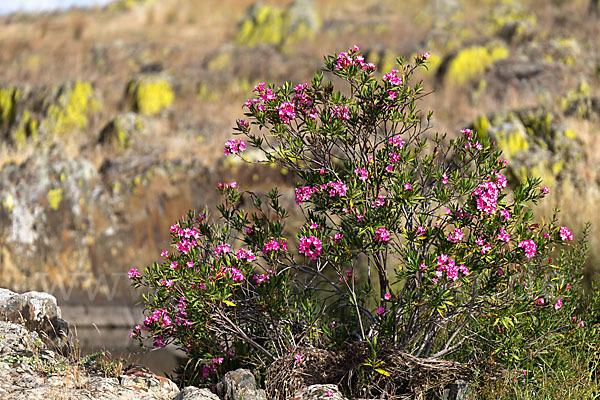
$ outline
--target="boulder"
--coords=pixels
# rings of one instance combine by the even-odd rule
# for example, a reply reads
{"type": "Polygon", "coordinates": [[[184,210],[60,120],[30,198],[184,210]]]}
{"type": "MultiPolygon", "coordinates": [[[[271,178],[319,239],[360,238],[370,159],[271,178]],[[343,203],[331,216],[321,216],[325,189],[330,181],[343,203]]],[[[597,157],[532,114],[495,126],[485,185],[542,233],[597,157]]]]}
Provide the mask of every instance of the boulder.
{"type": "Polygon", "coordinates": [[[238,370],[227,372],[223,377],[221,381],[223,392],[223,396],[224,400],[266,400],[266,395],[264,390],[257,388],[255,376],[248,369],[238,369],[238,370]]]}
{"type": "Polygon", "coordinates": [[[320,21],[311,0],[296,0],[286,9],[257,2],[250,5],[246,11],[239,25],[236,37],[237,43],[253,47],[262,44],[280,46],[301,40],[312,38],[320,26],[320,21]]]}
{"type": "Polygon", "coordinates": [[[173,400],[219,400],[219,397],[207,389],[200,389],[194,386],[190,386],[183,389],[173,400]]]}
{"type": "Polygon", "coordinates": [[[472,126],[480,135],[489,137],[503,153],[503,157],[508,161],[508,173],[513,182],[523,181],[528,175],[542,178],[543,184],[550,186],[559,181],[567,180],[573,183],[577,183],[577,167],[586,161],[581,141],[577,139],[576,133],[559,123],[559,118],[551,112],[542,108],[534,108],[494,113],[487,116],[480,116],[472,126]]]}
{"type": "Polygon", "coordinates": [[[0,289],[0,318],[5,321],[21,323],[29,330],[40,334],[42,338],[46,338],[55,345],[64,345],[68,334],[68,324],[61,317],[61,311],[57,304],[56,298],[48,293],[36,292],[30,292],[18,294],[6,289],[0,289]]]}
{"type": "Polygon", "coordinates": [[[145,125],[141,118],[138,114],[131,112],[128,113],[122,114],[115,117],[104,127],[100,133],[98,141],[100,144],[120,150],[124,150],[130,147],[133,139],[144,131],[145,125]]]}

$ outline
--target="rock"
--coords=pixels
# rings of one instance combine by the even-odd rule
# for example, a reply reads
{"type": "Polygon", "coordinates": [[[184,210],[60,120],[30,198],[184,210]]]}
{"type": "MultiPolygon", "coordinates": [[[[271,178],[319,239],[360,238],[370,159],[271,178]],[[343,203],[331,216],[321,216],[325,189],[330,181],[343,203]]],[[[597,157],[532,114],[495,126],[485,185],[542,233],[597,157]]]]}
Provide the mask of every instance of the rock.
{"type": "Polygon", "coordinates": [[[347,400],[339,390],[337,386],[332,384],[315,384],[302,389],[296,392],[289,400],[320,400],[324,399],[329,400],[347,400]]]}
{"type": "Polygon", "coordinates": [[[248,369],[239,369],[238,370],[227,372],[223,377],[221,381],[223,386],[224,400],[266,400],[266,395],[264,390],[257,388],[255,377],[248,369]]]}
{"type": "MultiPolygon", "coordinates": [[[[132,368],[125,370],[119,377],[106,377],[104,372],[89,370],[79,363],[48,350],[36,332],[28,331],[23,325],[0,321],[0,398],[40,400],[59,398],[71,399],[136,400],[154,400],[173,399],[180,391],[172,381],[143,370],[132,368]]],[[[203,397],[203,399],[216,400],[212,397],[203,397]]]]}
{"type": "Polygon", "coordinates": [[[183,389],[173,400],[219,400],[219,397],[207,389],[200,389],[194,386],[190,386],[183,389]]]}
{"type": "Polygon", "coordinates": [[[469,382],[459,379],[453,383],[449,385],[443,392],[442,399],[445,400],[467,400],[471,399],[469,392],[469,382]]]}
{"type": "Polygon", "coordinates": [[[558,123],[555,115],[541,108],[535,108],[496,113],[486,116],[480,116],[473,125],[474,129],[481,135],[489,137],[503,152],[503,156],[508,162],[508,173],[513,182],[523,180],[529,175],[542,178],[544,185],[552,186],[557,181],[567,180],[573,183],[577,183],[576,167],[584,162],[584,154],[581,142],[577,138],[575,132],[558,123]]]}
{"type": "Polygon", "coordinates": [[[88,127],[91,117],[101,110],[102,104],[99,96],[89,81],[71,81],[65,83],[34,88],[24,87],[0,87],[0,138],[6,138],[11,144],[22,146],[29,142],[35,142],[44,138],[63,135],[77,131],[83,131],[88,127]]]}
{"type": "Polygon", "coordinates": [[[22,294],[18,294],[6,289],[0,289],[0,316],[3,320],[18,323],[22,323],[29,330],[41,334],[42,338],[48,338],[52,343],[61,347],[65,344],[66,338],[68,334],[68,324],[61,319],[61,312],[55,297],[47,293],[33,292],[29,292],[22,294]]]}
{"type": "Polygon", "coordinates": [[[134,137],[140,134],[144,129],[144,124],[141,117],[135,113],[131,112],[130,113],[122,114],[116,116],[104,127],[100,133],[98,142],[105,146],[111,146],[116,149],[123,150],[129,148],[134,137]]]}
{"type": "Polygon", "coordinates": [[[257,2],[250,5],[246,11],[240,23],[236,37],[238,43],[253,47],[262,44],[279,46],[300,40],[312,38],[320,26],[320,22],[311,0],[296,0],[285,10],[281,8],[257,2]]]}
{"type": "Polygon", "coordinates": [[[144,115],[153,115],[172,105],[175,97],[171,83],[171,78],[161,74],[142,74],[130,81],[127,86],[126,91],[127,99],[134,111],[144,115]]]}

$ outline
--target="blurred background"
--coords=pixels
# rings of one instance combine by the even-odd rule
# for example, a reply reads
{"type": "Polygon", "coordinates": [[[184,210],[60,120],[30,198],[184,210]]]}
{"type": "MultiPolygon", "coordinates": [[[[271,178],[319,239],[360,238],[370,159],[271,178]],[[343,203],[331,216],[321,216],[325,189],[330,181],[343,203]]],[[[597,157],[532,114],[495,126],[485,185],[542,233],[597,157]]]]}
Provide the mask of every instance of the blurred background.
{"type": "Polygon", "coordinates": [[[369,62],[376,62],[379,76],[393,68],[396,56],[410,57],[430,51],[429,70],[420,74],[431,93],[421,106],[434,111],[434,130],[452,136],[461,128],[472,127],[495,140],[509,162],[508,176],[514,184],[528,175],[540,176],[552,192],[540,205],[540,216],[551,216],[554,207],[561,208],[561,223],[580,233],[586,221],[592,222],[591,249],[588,270],[591,278],[600,257],[597,202],[600,198],[600,5],[598,0],[276,0],[255,3],[251,0],[3,0],[0,5],[0,286],[17,291],[42,290],[56,295],[66,320],[76,325],[84,352],[104,346],[116,352],[131,352],[135,344],[125,340],[130,327],[139,321],[138,294],[130,289],[126,271],[160,260],[160,252],[169,247],[168,226],[192,209],[213,208],[220,199],[215,187],[220,180],[237,180],[243,190],[264,192],[276,185],[282,188],[284,204],[293,209],[292,178],[274,166],[247,166],[223,155],[223,142],[230,138],[236,118],[243,117],[242,105],[257,82],[306,82],[321,66],[323,55],[342,51],[358,43],[369,62]]]}

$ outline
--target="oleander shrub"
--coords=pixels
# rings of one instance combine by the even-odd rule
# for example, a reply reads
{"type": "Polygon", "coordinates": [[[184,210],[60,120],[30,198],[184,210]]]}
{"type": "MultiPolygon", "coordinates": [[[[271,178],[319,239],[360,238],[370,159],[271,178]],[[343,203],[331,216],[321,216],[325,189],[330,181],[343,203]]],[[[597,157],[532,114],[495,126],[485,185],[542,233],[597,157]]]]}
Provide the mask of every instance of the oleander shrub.
{"type": "Polygon", "coordinates": [[[264,197],[245,190],[245,182],[220,183],[218,188],[223,197],[218,220],[192,210],[187,217],[171,226],[172,249],[163,251],[161,261],[129,273],[133,286],[144,289],[145,320],[132,330],[132,337],[153,339],[156,347],[172,343],[187,352],[187,361],[178,371],[180,382],[210,385],[225,371],[240,366],[251,367],[263,377],[271,363],[292,357],[296,366],[310,372],[309,348],[338,354],[361,345],[365,355],[346,388],[350,393],[367,384],[367,395],[393,398],[412,388],[398,381],[399,358],[391,359],[391,354],[406,355],[411,360],[451,359],[469,364],[490,360],[514,368],[530,368],[536,357],[560,344],[565,331],[581,324],[575,299],[581,285],[581,268],[586,243],[570,248],[573,233],[554,219],[535,220],[532,207],[550,191],[538,179],[529,178],[511,191],[502,172],[507,163],[491,142],[466,128],[454,139],[431,133],[433,112],[421,113],[418,102],[426,95],[422,81],[413,81],[414,70],[427,67],[428,52],[410,61],[398,57],[396,70],[384,71],[382,80],[375,79],[376,65],[365,62],[357,46],[324,58],[324,70],[316,73],[312,82],[276,86],[260,83],[244,106],[246,118],[238,120],[234,132],[241,137],[227,141],[224,154],[243,157],[247,146],[263,153],[263,163],[279,165],[294,174],[296,210],[303,220],[298,231],[289,233],[289,217],[276,187],[264,197]]]}

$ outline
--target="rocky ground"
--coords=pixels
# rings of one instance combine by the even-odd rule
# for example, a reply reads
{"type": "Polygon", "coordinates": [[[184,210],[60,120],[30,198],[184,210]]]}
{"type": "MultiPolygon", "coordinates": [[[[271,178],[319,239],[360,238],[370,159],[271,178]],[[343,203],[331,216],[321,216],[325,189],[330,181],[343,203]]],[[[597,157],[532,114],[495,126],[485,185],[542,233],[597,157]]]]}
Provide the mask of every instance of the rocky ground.
{"type": "MultiPolygon", "coordinates": [[[[556,204],[563,209],[565,223],[577,230],[588,220],[599,221],[589,206],[599,199],[600,77],[600,23],[596,4],[587,0],[560,1],[509,0],[397,1],[388,0],[266,1],[260,5],[248,0],[177,0],[151,1],[119,0],[102,9],[80,10],[38,15],[10,15],[0,19],[0,285],[16,290],[45,290],[70,303],[134,302],[138,296],[127,287],[126,270],[153,262],[168,244],[168,226],[191,208],[213,207],[219,199],[215,188],[217,181],[237,179],[243,188],[263,192],[275,185],[283,186],[283,203],[293,208],[287,172],[266,166],[244,167],[223,156],[222,146],[254,85],[261,81],[307,81],[320,66],[323,54],[340,51],[355,43],[360,44],[368,60],[377,63],[380,74],[393,68],[394,58],[431,51],[430,70],[421,74],[432,94],[425,100],[424,107],[435,111],[435,130],[452,134],[469,125],[492,137],[505,152],[513,182],[530,174],[542,177],[554,195],[541,205],[548,215],[556,204]]],[[[598,258],[598,233],[592,232],[592,255],[598,258]]]]}
{"type": "MultiPolygon", "coordinates": [[[[104,354],[95,354],[82,357],[78,355],[67,323],[61,319],[61,312],[54,297],[46,293],[34,292],[19,294],[0,288],[0,399],[49,400],[56,399],[155,400],[266,400],[265,392],[257,387],[256,380],[250,371],[242,369],[226,373],[214,389],[218,395],[207,389],[188,387],[181,389],[166,377],[157,376],[142,366],[127,365],[121,360],[110,359],[104,354]]],[[[291,398],[295,400],[313,400],[325,398],[336,400],[344,399],[335,385],[312,385],[299,391],[291,398]]]]}

